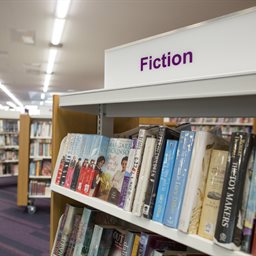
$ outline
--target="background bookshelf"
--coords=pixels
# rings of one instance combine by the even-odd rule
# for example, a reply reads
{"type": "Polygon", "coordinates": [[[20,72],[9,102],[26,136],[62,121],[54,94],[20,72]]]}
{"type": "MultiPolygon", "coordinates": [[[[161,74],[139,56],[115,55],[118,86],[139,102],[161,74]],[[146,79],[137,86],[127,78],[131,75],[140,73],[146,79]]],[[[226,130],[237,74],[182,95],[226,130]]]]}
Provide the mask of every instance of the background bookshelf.
{"type": "Polygon", "coordinates": [[[49,116],[44,117],[40,116],[30,116],[25,114],[20,116],[20,123],[21,131],[20,135],[21,147],[21,160],[19,164],[20,172],[18,178],[18,189],[17,206],[26,206],[29,213],[33,213],[37,210],[34,204],[35,199],[44,198],[50,198],[51,193],[50,193],[51,169],[51,152],[52,122],[49,116]]]}
{"type": "MultiPolygon", "coordinates": [[[[105,105],[105,109],[103,121],[108,118],[119,117],[134,117],[139,125],[140,116],[146,118],[159,116],[161,121],[161,117],[170,116],[178,117],[183,116],[218,116],[233,117],[235,113],[241,116],[256,116],[255,110],[251,108],[252,104],[255,100],[255,96],[249,89],[256,76],[243,76],[214,79],[214,87],[209,86],[212,80],[204,80],[188,82],[184,82],[181,91],[179,86],[175,84],[166,84],[155,86],[151,86],[128,88],[113,90],[95,91],[91,93],[86,92],[77,94],[61,96],[61,98],[54,98],[54,111],[55,121],[53,121],[53,157],[55,162],[56,160],[61,139],[57,132],[60,126],[65,126],[65,123],[59,119],[60,113],[68,111],[69,115],[74,117],[72,126],[77,127],[76,121],[80,124],[85,123],[78,118],[74,118],[79,114],[75,111],[85,112],[78,115],[93,114],[98,116],[99,120],[102,116],[99,109],[101,105],[105,105]],[[229,91],[235,87],[236,91],[231,95],[220,97],[221,94],[225,95],[225,91],[229,91]],[[194,91],[200,90],[206,97],[196,98],[194,91]],[[239,88],[240,83],[247,84],[246,88],[239,88]],[[177,91],[168,94],[165,92],[171,91],[170,87],[177,91]],[[179,95],[179,99],[176,97],[172,98],[174,94],[179,95]],[[136,99],[132,99],[131,95],[136,95],[136,99]],[[216,97],[216,91],[219,97],[216,97]]],[[[52,191],[51,214],[51,247],[54,238],[59,217],[63,212],[65,203],[75,202],[93,207],[141,227],[179,242],[210,255],[248,255],[238,251],[230,251],[216,245],[212,242],[195,235],[188,235],[150,220],[135,216],[96,198],[85,197],[76,192],[65,189],[52,183],[51,187],[52,191]]],[[[91,122],[87,119],[88,125],[92,125],[91,129],[96,131],[95,120],[91,122]]],[[[66,132],[76,132],[69,126],[70,130],[66,127],[66,132]]]]}
{"type": "Polygon", "coordinates": [[[19,150],[19,113],[10,111],[0,111],[0,178],[16,176],[18,175],[19,150]]]}

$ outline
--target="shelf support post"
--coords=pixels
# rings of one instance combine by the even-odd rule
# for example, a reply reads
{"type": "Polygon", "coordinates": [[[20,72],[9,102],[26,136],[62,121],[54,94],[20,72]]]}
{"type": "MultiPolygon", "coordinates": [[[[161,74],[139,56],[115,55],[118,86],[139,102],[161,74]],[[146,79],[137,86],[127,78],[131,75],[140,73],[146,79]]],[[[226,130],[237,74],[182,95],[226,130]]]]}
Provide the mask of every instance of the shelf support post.
{"type": "Polygon", "coordinates": [[[108,136],[109,137],[113,137],[113,129],[114,119],[110,117],[106,117],[105,106],[104,104],[99,104],[99,109],[97,119],[97,134],[102,135],[108,136]]]}

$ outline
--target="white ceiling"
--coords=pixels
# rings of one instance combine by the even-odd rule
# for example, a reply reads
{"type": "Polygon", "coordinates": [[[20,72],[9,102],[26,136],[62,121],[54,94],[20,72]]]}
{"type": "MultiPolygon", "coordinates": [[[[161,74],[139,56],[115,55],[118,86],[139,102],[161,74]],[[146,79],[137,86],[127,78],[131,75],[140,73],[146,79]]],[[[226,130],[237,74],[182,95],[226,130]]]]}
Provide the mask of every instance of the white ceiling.
{"type": "MultiPolygon", "coordinates": [[[[158,34],[226,14],[251,7],[256,5],[256,0],[96,0],[92,1],[86,0],[72,0],[62,39],[63,46],[58,53],[54,70],[54,76],[49,87],[49,92],[66,92],[70,90],[77,91],[104,87],[104,50],[116,46],[158,34]]],[[[0,79],[22,102],[39,101],[43,83],[47,60],[56,4],[56,0],[0,0],[0,79]],[[35,45],[30,45],[16,41],[19,31],[31,33],[35,35],[35,45]]],[[[0,91],[0,103],[9,99],[0,91]]]]}

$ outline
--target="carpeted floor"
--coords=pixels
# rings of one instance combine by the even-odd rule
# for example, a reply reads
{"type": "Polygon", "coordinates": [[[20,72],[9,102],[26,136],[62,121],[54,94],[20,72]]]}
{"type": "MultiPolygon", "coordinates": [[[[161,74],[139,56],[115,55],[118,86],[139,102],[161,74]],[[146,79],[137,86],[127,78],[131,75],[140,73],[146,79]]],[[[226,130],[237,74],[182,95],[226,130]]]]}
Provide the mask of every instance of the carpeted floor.
{"type": "Polygon", "coordinates": [[[26,212],[24,208],[17,207],[16,202],[17,194],[17,186],[14,182],[6,183],[1,180],[0,185],[0,256],[49,256],[49,248],[50,206],[50,200],[44,199],[39,199],[34,203],[37,207],[37,211],[35,214],[31,215],[26,212]]]}

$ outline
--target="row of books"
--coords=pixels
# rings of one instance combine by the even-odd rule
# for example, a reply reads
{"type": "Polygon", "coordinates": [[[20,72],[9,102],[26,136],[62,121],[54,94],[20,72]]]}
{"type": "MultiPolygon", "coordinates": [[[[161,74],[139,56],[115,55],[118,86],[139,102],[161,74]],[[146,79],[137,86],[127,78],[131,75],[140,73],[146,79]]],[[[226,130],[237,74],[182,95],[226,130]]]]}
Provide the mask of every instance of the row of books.
{"type": "Polygon", "coordinates": [[[0,176],[5,175],[18,175],[18,164],[8,163],[6,164],[0,164],[0,176]]]}
{"type": "Polygon", "coordinates": [[[29,196],[43,196],[50,197],[50,182],[46,181],[44,181],[30,180],[29,185],[29,196]]]}
{"type": "Polygon", "coordinates": [[[191,117],[187,118],[168,118],[168,122],[173,122],[178,124],[181,123],[197,123],[204,124],[211,123],[222,124],[226,124],[228,125],[230,123],[235,124],[252,124],[253,122],[253,118],[242,117],[234,118],[230,118],[224,117],[226,118],[221,117],[215,118],[208,118],[210,117],[205,118],[199,117],[201,118],[194,118],[191,117]]]}
{"type": "Polygon", "coordinates": [[[1,119],[0,122],[0,132],[18,132],[19,128],[19,121],[15,120],[9,120],[1,119]]]}
{"type": "MultiPolygon", "coordinates": [[[[230,135],[234,132],[244,132],[251,133],[252,129],[252,127],[248,126],[230,126],[226,125],[228,126],[222,126],[221,129],[223,135],[230,135]]],[[[205,125],[193,126],[192,124],[192,130],[197,131],[208,131],[212,129],[212,126],[205,125]]]]}
{"type": "MultiPolygon", "coordinates": [[[[248,156],[249,151],[254,164],[254,149],[252,136],[246,133],[233,133],[229,146],[223,139],[208,132],[179,131],[163,127],[153,126],[155,127],[142,127],[139,131],[138,138],[133,140],[108,138],[95,135],[69,134],[62,144],[55,169],[56,175],[56,184],[75,190],[86,195],[96,196],[102,199],[117,205],[125,210],[130,211],[139,216],[143,216],[188,233],[198,234],[211,240],[215,236],[215,242],[227,248],[238,249],[243,241],[242,249],[247,252],[251,249],[253,218],[248,219],[247,214],[251,213],[252,203],[255,199],[251,200],[249,191],[253,190],[255,185],[250,186],[249,182],[244,186],[247,170],[248,156]],[[237,166],[230,167],[233,155],[244,163],[241,168],[237,166]],[[229,179],[236,175],[235,184],[231,191],[227,191],[229,179]],[[226,219],[228,230],[223,230],[221,217],[227,217],[226,213],[230,216],[226,219]],[[226,207],[225,202],[229,203],[229,213],[225,212],[226,207]],[[242,212],[242,219],[237,216],[242,212]],[[237,196],[245,194],[244,198],[237,196]],[[242,235],[243,227],[246,232],[242,235]],[[221,191],[224,183],[224,192],[221,191]],[[238,208],[243,204],[243,209],[238,208]],[[80,165],[83,158],[83,166],[80,165]],[[239,219],[240,223],[236,223],[239,219]]],[[[255,204],[252,209],[255,213],[255,204]]]]}
{"type": "Polygon", "coordinates": [[[30,145],[30,156],[32,157],[45,156],[50,157],[51,155],[51,146],[50,141],[33,141],[30,145]]]}
{"type": "Polygon", "coordinates": [[[44,160],[31,161],[29,167],[29,175],[32,176],[51,176],[51,160],[46,159],[42,159],[44,160]]]}
{"type": "Polygon", "coordinates": [[[190,251],[183,245],[168,239],[159,235],[140,230],[136,227],[128,224],[121,220],[102,212],[92,209],[86,207],[82,208],[77,207],[67,204],[63,214],[60,219],[51,255],[54,256],[73,256],[86,255],[90,256],[94,255],[117,256],[134,256],[146,256],[151,255],[155,256],[166,255],[205,255],[195,251],[190,251]]]}
{"type": "Polygon", "coordinates": [[[18,160],[18,156],[19,154],[17,150],[9,150],[11,149],[5,150],[1,150],[0,148],[0,161],[13,160],[18,160]]]}
{"type": "Polygon", "coordinates": [[[36,137],[52,137],[52,122],[50,121],[33,121],[33,123],[31,125],[30,136],[31,138],[36,137]]]}
{"type": "Polygon", "coordinates": [[[10,134],[6,134],[4,135],[0,135],[0,146],[16,145],[20,144],[19,143],[18,139],[18,135],[10,134]]]}

